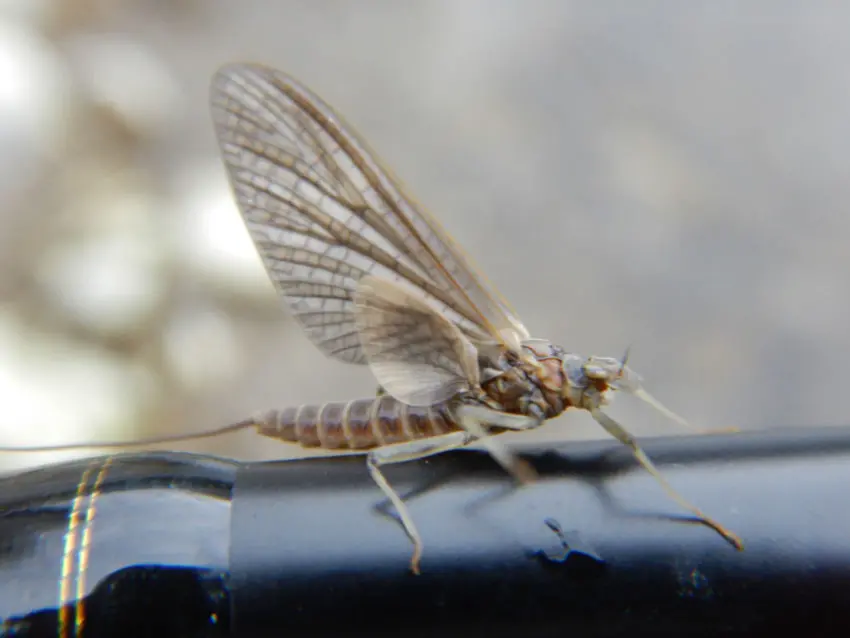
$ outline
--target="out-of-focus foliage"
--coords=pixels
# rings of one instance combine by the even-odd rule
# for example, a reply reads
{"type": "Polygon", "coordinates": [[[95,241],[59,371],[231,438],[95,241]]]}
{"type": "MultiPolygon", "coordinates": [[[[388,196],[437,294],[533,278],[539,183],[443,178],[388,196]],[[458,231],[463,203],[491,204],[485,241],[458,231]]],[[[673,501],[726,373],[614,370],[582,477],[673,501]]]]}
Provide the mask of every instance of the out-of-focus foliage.
{"type": "MultiPolygon", "coordinates": [[[[192,408],[230,384],[245,361],[236,332],[240,312],[249,320],[267,321],[274,303],[212,153],[197,154],[174,143],[174,134],[189,108],[204,118],[205,103],[190,105],[170,62],[140,34],[119,30],[118,10],[132,8],[129,2],[54,2],[9,4],[0,26],[0,102],[2,253],[0,327],[0,394],[3,406],[0,422],[4,443],[67,442],[152,435],[184,428],[197,412],[192,408]]],[[[178,3],[138,2],[139,8],[153,11],[152,22],[171,21],[181,9],[187,25],[200,8],[178,3]]],[[[12,466],[23,457],[3,456],[2,466],[12,466]]],[[[50,454],[25,459],[42,463],[50,454]]]]}
{"type": "MultiPolygon", "coordinates": [[[[217,155],[206,103],[208,78],[219,64],[242,58],[290,70],[342,112],[435,213],[516,306],[533,332],[584,353],[617,355],[631,342],[633,364],[654,394],[699,425],[755,427],[845,422],[844,362],[850,355],[850,245],[848,129],[850,86],[846,78],[848,6],[768,0],[745,4],[531,2],[438,1],[426,3],[229,0],[0,0],[0,436],[7,445],[131,438],[220,426],[259,408],[354,397],[375,392],[368,370],[328,361],[305,340],[274,295],[238,217],[217,155]]],[[[286,457],[292,449],[247,435],[179,447],[242,457],[286,457]]],[[[633,403],[623,401],[614,412],[639,433],[676,431],[633,403]]],[[[587,416],[567,414],[539,435],[554,438],[600,435],[587,416]]],[[[66,457],[60,454],[0,455],[0,470],[66,457]]]]}

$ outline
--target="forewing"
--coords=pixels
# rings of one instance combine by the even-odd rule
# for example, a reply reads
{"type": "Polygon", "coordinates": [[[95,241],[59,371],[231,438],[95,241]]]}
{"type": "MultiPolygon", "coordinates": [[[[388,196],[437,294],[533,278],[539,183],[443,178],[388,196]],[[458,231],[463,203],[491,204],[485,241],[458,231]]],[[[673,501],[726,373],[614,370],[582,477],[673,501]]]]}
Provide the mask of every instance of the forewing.
{"type": "Polygon", "coordinates": [[[363,349],[372,372],[386,393],[409,405],[429,405],[446,400],[460,392],[480,385],[477,350],[456,326],[421,298],[418,292],[388,280],[367,276],[360,280],[354,296],[357,324],[363,349]]]}
{"type": "Polygon", "coordinates": [[[288,75],[259,65],[235,64],[222,67],[214,76],[211,89],[213,121],[227,172],[241,213],[272,281],[312,341],[328,355],[354,363],[365,363],[354,316],[353,295],[359,280],[367,274],[410,284],[475,343],[504,342],[509,333],[524,338],[528,333],[507,309],[507,304],[488,292],[461,253],[437,223],[406,196],[398,182],[349,126],[323,101],[288,75]]]}

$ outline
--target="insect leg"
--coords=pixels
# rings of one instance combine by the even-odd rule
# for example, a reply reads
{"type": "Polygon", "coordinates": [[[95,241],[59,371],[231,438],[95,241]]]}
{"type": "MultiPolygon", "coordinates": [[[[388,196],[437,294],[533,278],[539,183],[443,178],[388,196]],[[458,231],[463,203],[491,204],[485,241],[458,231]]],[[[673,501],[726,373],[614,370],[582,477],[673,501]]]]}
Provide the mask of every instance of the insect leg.
{"type": "Polygon", "coordinates": [[[743,543],[739,537],[718,523],[704,514],[676,491],[664,477],[640,447],[634,437],[629,433],[616,421],[601,411],[597,409],[590,412],[593,417],[605,430],[619,441],[631,448],[634,455],[639,462],[661,485],[667,493],[669,497],[685,509],[691,512],[704,524],[716,531],[738,550],[743,550],[743,543]]]}
{"type": "Polygon", "coordinates": [[[415,525],[404,502],[387,480],[379,466],[421,459],[464,446],[473,440],[474,436],[465,430],[436,437],[415,440],[372,449],[367,456],[367,466],[373,479],[392,503],[400,518],[405,531],[414,545],[410,566],[414,574],[419,574],[419,563],[422,552],[423,544],[415,525]]]}
{"type": "Polygon", "coordinates": [[[521,484],[528,484],[537,479],[537,473],[530,464],[513,453],[500,441],[496,440],[489,435],[485,427],[489,426],[521,431],[538,427],[543,421],[543,417],[505,413],[480,405],[461,404],[453,409],[453,413],[459,425],[481,442],[494,459],[521,484]]]}

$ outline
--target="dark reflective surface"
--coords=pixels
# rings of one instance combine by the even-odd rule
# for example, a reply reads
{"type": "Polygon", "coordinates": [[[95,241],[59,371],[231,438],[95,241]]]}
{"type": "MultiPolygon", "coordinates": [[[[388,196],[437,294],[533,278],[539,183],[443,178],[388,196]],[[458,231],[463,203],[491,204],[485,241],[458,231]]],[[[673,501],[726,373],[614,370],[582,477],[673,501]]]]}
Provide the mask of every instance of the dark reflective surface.
{"type": "Polygon", "coordinates": [[[461,451],[386,469],[388,478],[402,495],[418,492],[407,504],[425,542],[420,577],[408,572],[411,545],[396,519],[381,512],[382,493],[372,483],[362,458],[260,464],[241,469],[234,500],[231,570],[235,636],[276,638],[283,636],[386,636],[458,638],[480,635],[496,638],[737,636],[833,636],[850,634],[850,428],[803,429],[746,434],[646,439],[641,443],[671,483],[689,499],[743,537],[744,551],[738,552],[712,530],[695,523],[634,460],[629,450],[615,441],[578,442],[552,449],[522,446],[542,476],[540,482],[514,490],[510,477],[487,455],[461,451]]]}
{"type": "Polygon", "coordinates": [[[850,634],[850,428],[806,429],[739,435],[649,439],[642,444],[664,474],[687,497],[742,536],[746,549],[739,553],[710,529],[693,523],[619,443],[608,441],[574,443],[557,449],[522,447],[541,474],[540,482],[516,490],[509,476],[487,455],[461,451],[387,469],[388,477],[407,501],[425,543],[421,577],[409,574],[411,545],[369,474],[362,457],[242,464],[185,454],[145,454],[98,458],[56,466],[0,480],[0,608],[3,636],[215,637],[362,636],[530,638],[564,636],[670,636],[830,636],[850,634]]]}
{"type": "Polygon", "coordinates": [[[0,613],[3,635],[12,636],[212,636],[225,634],[230,613],[227,586],[231,501],[237,466],[226,461],[185,454],[153,453],[96,457],[32,471],[0,479],[0,613]]]}

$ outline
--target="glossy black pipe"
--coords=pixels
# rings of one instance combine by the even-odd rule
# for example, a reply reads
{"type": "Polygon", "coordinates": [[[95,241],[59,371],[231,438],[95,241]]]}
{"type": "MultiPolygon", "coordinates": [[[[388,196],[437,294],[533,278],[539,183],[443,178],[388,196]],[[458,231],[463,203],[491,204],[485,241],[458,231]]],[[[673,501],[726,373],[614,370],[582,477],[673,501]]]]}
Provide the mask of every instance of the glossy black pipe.
{"type": "Polygon", "coordinates": [[[155,453],[98,457],[8,477],[0,481],[0,616],[5,636],[377,636],[657,636],[845,635],[850,631],[850,427],[644,441],[645,448],[680,492],[744,538],[745,551],[739,553],[709,529],[684,521],[681,512],[620,445],[608,441],[563,445],[557,452],[524,447],[544,478],[533,486],[512,491],[509,479],[483,454],[460,452],[388,469],[389,479],[403,492],[431,487],[408,501],[425,543],[421,577],[407,572],[411,546],[398,524],[374,506],[382,501],[360,458],[245,464],[187,454],[155,453]]]}

